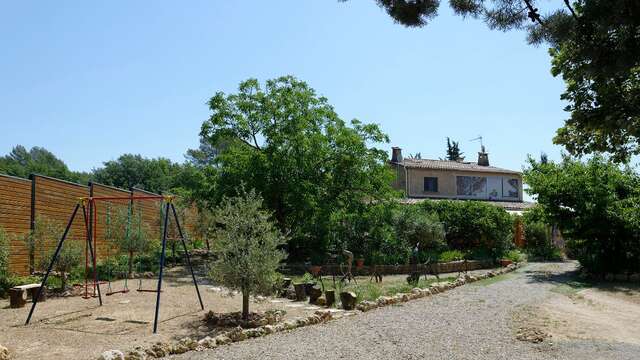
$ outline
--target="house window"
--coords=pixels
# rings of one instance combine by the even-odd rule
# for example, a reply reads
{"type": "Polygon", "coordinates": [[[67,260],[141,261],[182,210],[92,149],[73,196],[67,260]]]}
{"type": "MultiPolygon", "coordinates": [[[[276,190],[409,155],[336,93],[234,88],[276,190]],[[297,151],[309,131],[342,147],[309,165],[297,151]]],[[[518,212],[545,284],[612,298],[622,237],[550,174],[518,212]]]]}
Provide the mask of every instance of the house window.
{"type": "Polygon", "coordinates": [[[467,176],[457,176],[456,179],[457,195],[481,198],[487,198],[487,177],[467,176]]]}
{"type": "Polygon", "coordinates": [[[438,192],[438,178],[436,177],[424,177],[424,192],[438,192]]]}
{"type": "Polygon", "coordinates": [[[519,179],[515,178],[511,178],[507,179],[503,179],[503,196],[509,198],[519,198],[519,190],[520,188],[519,179]]]}

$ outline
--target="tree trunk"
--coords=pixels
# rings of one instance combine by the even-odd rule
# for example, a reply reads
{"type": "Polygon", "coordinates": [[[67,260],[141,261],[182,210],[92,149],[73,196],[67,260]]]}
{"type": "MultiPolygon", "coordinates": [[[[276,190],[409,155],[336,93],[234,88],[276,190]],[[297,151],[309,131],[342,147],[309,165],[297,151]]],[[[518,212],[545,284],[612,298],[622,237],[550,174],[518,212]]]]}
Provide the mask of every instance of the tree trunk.
{"type": "Polygon", "coordinates": [[[68,278],[68,274],[65,272],[61,272],[61,289],[63,292],[66,291],[68,278]]]}
{"type": "Polygon", "coordinates": [[[35,258],[34,253],[31,249],[29,252],[29,274],[33,274],[35,270],[35,258]]]}
{"type": "Polygon", "coordinates": [[[242,291],[243,300],[242,317],[244,321],[248,320],[249,316],[249,292],[245,289],[247,288],[243,288],[242,291]]]}
{"type": "Polygon", "coordinates": [[[131,278],[132,273],[133,269],[133,253],[130,249],[129,251],[128,268],[128,273],[127,277],[130,278],[131,278]]]}

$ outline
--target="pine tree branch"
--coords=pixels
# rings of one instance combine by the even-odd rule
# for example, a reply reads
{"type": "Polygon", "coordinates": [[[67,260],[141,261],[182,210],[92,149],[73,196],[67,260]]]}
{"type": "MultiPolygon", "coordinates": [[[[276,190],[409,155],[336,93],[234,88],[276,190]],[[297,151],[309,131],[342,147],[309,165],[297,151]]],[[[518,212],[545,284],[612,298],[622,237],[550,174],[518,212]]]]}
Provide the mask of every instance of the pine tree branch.
{"type": "Polygon", "coordinates": [[[578,20],[578,17],[574,10],[570,4],[569,0],[564,0],[564,2],[567,8],[568,8],[574,19],[578,20]]]}
{"type": "Polygon", "coordinates": [[[538,22],[539,24],[543,26],[545,25],[541,17],[538,13],[538,9],[533,7],[531,0],[524,0],[525,3],[529,11],[528,15],[530,19],[534,22],[538,22]]]}

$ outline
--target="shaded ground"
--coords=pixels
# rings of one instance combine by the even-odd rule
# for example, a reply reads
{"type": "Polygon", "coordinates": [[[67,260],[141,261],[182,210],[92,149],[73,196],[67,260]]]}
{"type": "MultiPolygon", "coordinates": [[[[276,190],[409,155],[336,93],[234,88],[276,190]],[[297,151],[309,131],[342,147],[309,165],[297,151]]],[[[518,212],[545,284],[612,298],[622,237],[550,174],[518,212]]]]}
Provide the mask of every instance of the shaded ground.
{"type": "MultiPolygon", "coordinates": [[[[561,337],[553,334],[540,343],[533,343],[516,339],[520,327],[536,324],[519,322],[518,316],[528,309],[553,303],[569,296],[560,288],[573,280],[576,263],[531,264],[515,273],[466,285],[442,294],[341,319],[324,324],[250,340],[202,352],[193,352],[173,358],[178,359],[433,359],[640,359],[640,347],[626,337],[611,336],[615,339],[561,337]]],[[[595,322],[593,334],[609,331],[595,322]]],[[[638,327],[619,323],[630,332],[638,327]]],[[[528,316],[536,319],[544,314],[533,312],[528,316]]],[[[612,297],[619,300],[623,293],[615,291],[612,297]]],[[[629,306],[637,306],[636,300],[625,302],[629,306]]]]}

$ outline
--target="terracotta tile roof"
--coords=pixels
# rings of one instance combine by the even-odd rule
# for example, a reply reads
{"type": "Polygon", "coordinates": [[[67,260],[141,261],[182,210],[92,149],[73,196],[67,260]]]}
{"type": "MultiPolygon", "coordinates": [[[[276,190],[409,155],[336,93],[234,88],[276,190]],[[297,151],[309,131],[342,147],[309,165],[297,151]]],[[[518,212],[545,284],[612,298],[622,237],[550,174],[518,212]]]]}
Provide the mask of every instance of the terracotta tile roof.
{"type": "Polygon", "coordinates": [[[523,211],[533,207],[536,204],[532,202],[522,202],[500,201],[481,200],[453,199],[445,199],[423,198],[405,198],[400,200],[401,203],[406,204],[415,204],[420,203],[426,201],[441,201],[445,200],[458,201],[478,201],[501,207],[508,211],[523,211]]]}
{"type": "Polygon", "coordinates": [[[401,164],[408,168],[417,168],[437,170],[453,170],[479,172],[487,172],[511,174],[520,174],[520,172],[491,166],[482,166],[472,162],[461,162],[445,160],[421,159],[409,159],[405,158],[401,164]]]}

